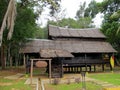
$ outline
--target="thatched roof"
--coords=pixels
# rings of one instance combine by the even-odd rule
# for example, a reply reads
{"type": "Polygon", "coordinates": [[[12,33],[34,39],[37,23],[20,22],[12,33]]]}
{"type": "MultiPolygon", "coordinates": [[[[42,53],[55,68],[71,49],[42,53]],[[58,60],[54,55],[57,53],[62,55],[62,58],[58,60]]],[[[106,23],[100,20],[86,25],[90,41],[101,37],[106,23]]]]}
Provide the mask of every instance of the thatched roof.
{"type": "Polygon", "coordinates": [[[64,41],[48,40],[43,40],[39,39],[37,40],[33,40],[27,43],[26,44],[25,46],[21,48],[20,53],[38,53],[41,51],[39,50],[44,50],[48,49],[53,50],[61,50],[65,51],[64,50],[69,52],[72,53],[112,53],[117,51],[114,49],[113,48],[108,42],[100,41],[81,41],[83,40],[79,41],[64,41]]]}
{"type": "Polygon", "coordinates": [[[45,49],[43,50],[44,49],[40,50],[40,56],[45,58],[54,57],[74,57],[71,53],[65,50],[59,50],[55,49],[57,50],[49,49],[45,49]]]}
{"type": "Polygon", "coordinates": [[[49,25],[49,29],[48,33],[49,31],[49,36],[54,37],[67,37],[82,38],[104,38],[102,39],[106,38],[105,35],[100,32],[99,29],[95,28],[89,28],[83,29],[79,29],[65,28],[55,26],[51,25],[49,25]]]}

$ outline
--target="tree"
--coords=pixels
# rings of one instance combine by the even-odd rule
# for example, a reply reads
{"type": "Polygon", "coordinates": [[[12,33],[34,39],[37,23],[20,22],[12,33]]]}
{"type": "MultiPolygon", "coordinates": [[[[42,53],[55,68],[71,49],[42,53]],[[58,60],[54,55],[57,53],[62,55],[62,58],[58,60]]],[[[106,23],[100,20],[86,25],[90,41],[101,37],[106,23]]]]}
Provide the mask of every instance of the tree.
{"type": "Polygon", "coordinates": [[[0,42],[1,51],[1,55],[2,59],[1,57],[1,62],[3,69],[5,68],[5,64],[4,51],[4,47],[6,46],[2,45],[1,46],[3,38],[3,33],[6,27],[7,27],[8,31],[9,29],[7,37],[9,39],[11,39],[13,31],[14,26],[14,22],[16,15],[16,8],[15,1],[13,0],[8,0],[8,2],[6,1],[7,2],[1,1],[0,0],[1,4],[2,4],[4,5],[0,8],[3,10],[3,13],[1,17],[2,17],[0,20],[0,26],[1,24],[0,31],[0,42]],[[8,6],[7,8],[5,5],[6,3],[8,6]]]}
{"type": "Polygon", "coordinates": [[[9,31],[8,34],[8,39],[11,39],[14,26],[14,22],[16,15],[16,8],[15,1],[13,0],[9,0],[8,6],[5,14],[3,18],[3,19],[0,30],[0,47],[2,43],[3,34],[4,28],[5,30],[6,26],[9,31]]]}
{"type": "MultiPolygon", "coordinates": [[[[39,1],[35,0],[19,0],[17,3],[17,16],[16,18],[14,30],[12,39],[11,40],[7,40],[7,36],[8,30],[6,29],[4,30],[3,35],[3,41],[2,46],[4,46],[4,49],[1,48],[2,52],[3,53],[1,53],[3,57],[1,57],[1,62],[4,63],[4,66],[2,66],[3,70],[5,68],[5,64],[6,60],[4,58],[6,57],[8,60],[6,61],[9,61],[10,56],[11,56],[15,59],[13,60],[18,60],[19,56],[19,49],[21,44],[25,43],[25,42],[27,38],[31,38],[35,37],[35,33],[37,29],[38,31],[38,27],[36,23],[36,20],[41,13],[44,7],[49,6],[49,8],[52,7],[54,8],[51,8],[51,11],[54,10],[56,10],[57,6],[58,8],[57,2],[60,0],[37,0],[39,1]]],[[[6,9],[6,7],[8,4],[8,2],[6,2],[10,0],[1,0],[0,0],[0,4],[3,4],[1,5],[0,6],[0,10],[3,10],[4,13],[6,9]]],[[[0,25],[3,17],[3,16],[0,16],[1,17],[0,20],[0,25]]],[[[1,15],[3,15],[2,13],[1,15]]]]}
{"type": "Polygon", "coordinates": [[[84,17],[89,17],[94,18],[99,11],[97,3],[95,0],[92,0],[89,4],[87,8],[86,8],[84,12],[85,12],[84,15],[84,17]]]}
{"type": "Polygon", "coordinates": [[[118,12],[119,12],[120,6],[120,1],[118,0],[104,0],[103,2],[99,3],[97,3],[97,5],[99,12],[103,13],[104,15],[104,19],[102,23],[101,31],[107,36],[107,41],[111,43],[114,48],[118,51],[118,55],[120,52],[120,32],[118,32],[119,30],[120,24],[120,20],[118,12]]]}
{"type": "Polygon", "coordinates": [[[78,11],[77,10],[76,16],[77,22],[78,22],[80,27],[83,28],[95,27],[92,25],[92,20],[93,16],[92,12],[94,11],[91,10],[92,6],[95,6],[93,2],[93,0],[89,5],[89,6],[87,9],[86,3],[85,1],[82,5],[81,3],[78,11]]]}
{"type": "MultiPolygon", "coordinates": [[[[120,10],[118,10],[118,11],[112,14],[110,18],[116,20],[118,20],[120,23],[120,10]]],[[[120,25],[117,30],[117,35],[120,31],[120,25]]]]}
{"type": "Polygon", "coordinates": [[[86,6],[86,2],[85,2],[82,4],[80,3],[79,9],[76,14],[76,19],[79,20],[81,18],[85,17],[85,12],[86,6]]]}
{"type": "Polygon", "coordinates": [[[49,21],[48,24],[50,24],[62,27],[75,28],[79,28],[80,27],[77,21],[71,18],[63,18],[63,19],[56,22],[57,21],[49,21]]]}
{"type": "Polygon", "coordinates": [[[113,14],[119,10],[120,6],[120,1],[118,0],[108,0],[110,1],[106,0],[100,3],[98,3],[99,10],[103,13],[104,13],[104,21],[103,22],[101,31],[109,38],[107,39],[113,46],[114,47],[119,51],[120,51],[120,47],[119,49],[120,45],[120,34],[116,34],[116,33],[118,29],[120,24],[118,23],[120,22],[118,17],[114,16],[116,17],[113,17],[113,14]]]}

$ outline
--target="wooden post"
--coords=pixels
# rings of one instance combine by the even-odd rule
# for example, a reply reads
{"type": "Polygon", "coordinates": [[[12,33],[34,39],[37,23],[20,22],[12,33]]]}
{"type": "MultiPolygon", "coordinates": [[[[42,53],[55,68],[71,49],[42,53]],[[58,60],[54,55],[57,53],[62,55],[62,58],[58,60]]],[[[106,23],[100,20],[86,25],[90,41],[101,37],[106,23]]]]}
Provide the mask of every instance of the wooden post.
{"type": "Polygon", "coordinates": [[[85,69],[87,73],[87,64],[85,64],[85,69]]]}
{"type": "Polygon", "coordinates": [[[33,60],[31,58],[31,70],[30,74],[31,78],[31,83],[32,85],[32,81],[33,71],[33,60]]]}
{"type": "MultiPolygon", "coordinates": [[[[87,58],[87,55],[85,53],[85,58],[84,63],[87,63],[85,62],[87,58]]],[[[85,64],[85,69],[87,73],[87,64],[85,64]]]]}
{"type": "Polygon", "coordinates": [[[10,56],[10,66],[12,69],[12,63],[13,65],[12,60],[12,56],[10,56]]]}
{"type": "Polygon", "coordinates": [[[63,72],[64,74],[63,67],[63,58],[61,61],[61,77],[63,77],[63,72]]]}
{"type": "Polygon", "coordinates": [[[80,73],[82,71],[82,67],[80,67],[80,73]]]}
{"type": "Polygon", "coordinates": [[[51,82],[51,60],[49,60],[49,74],[50,84],[51,82]]]}
{"type": "Polygon", "coordinates": [[[25,67],[26,66],[25,59],[25,53],[23,56],[23,66],[25,67]]]}
{"type": "Polygon", "coordinates": [[[91,64],[89,68],[89,69],[91,73],[91,64]]]}
{"type": "Polygon", "coordinates": [[[112,64],[108,64],[110,65],[110,70],[113,71],[113,69],[111,65],[112,64]]]}
{"type": "Polygon", "coordinates": [[[96,70],[96,65],[94,65],[94,73],[96,70]]]}
{"type": "Polygon", "coordinates": [[[102,64],[102,69],[104,72],[104,64],[102,64]]]}
{"type": "Polygon", "coordinates": [[[1,65],[2,69],[5,69],[6,68],[6,64],[5,55],[4,48],[5,48],[3,44],[1,47],[1,65]]]}

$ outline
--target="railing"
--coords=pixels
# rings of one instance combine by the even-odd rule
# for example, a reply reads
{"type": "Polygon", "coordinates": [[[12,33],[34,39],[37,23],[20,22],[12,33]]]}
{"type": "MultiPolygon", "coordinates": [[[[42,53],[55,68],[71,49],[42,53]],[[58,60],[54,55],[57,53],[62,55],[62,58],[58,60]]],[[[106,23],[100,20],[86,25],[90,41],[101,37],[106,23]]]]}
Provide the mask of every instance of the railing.
{"type": "Polygon", "coordinates": [[[77,65],[90,64],[105,64],[109,63],[109,60],[95,59],[73,59],[69,60],[63,60],[63,65],[67,64],[66,65],[68,64],[69,65],[73,64],[74,66],[74,64],[77,65]]]}
{"type": "Polygon", "coordinates": [[[104,66],[105,64],[109,64],[110,66],[110,64],[109,60],[95,59],[74,59],[76,58],[69,60],[63,60],[63,64],[64,72],[70,73],[71,72],[77,72],[75,73],[80,72],[82,71],[82,68],[85,68],[83,70],[86,71],[92,71],[92,68],[90,67],[94,66],[94,71],[96,71],[96,65],[101,65],[102,67],[103,72],[104,70],[104,66]],[[89,70],[88,69],[89,67],[89,70]]]}

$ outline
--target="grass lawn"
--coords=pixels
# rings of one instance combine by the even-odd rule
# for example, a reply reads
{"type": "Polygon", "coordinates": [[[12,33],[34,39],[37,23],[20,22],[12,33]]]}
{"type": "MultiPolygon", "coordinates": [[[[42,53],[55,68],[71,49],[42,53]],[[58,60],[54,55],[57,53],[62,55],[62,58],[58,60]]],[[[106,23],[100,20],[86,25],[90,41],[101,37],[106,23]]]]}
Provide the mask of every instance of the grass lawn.
{"type": "Polygon", "coordinates": [[[106,82],[116,85],[120,85],[120,73],[114,73],[110,72],[112,73],[107,73],[93,74],[89,74],[88,77],[92,78],[106,82]]]}
{"type": "Polygon", "coordinates": [[[0,79],[0,90],[32,90],[30,86],[28,85],[26,85],[24,84],[25,80],[12,80],[1,78],[0,79]]]}
{"type": "MultiPolygon", "coordinates": [[[[1,70],[0,73],[0,90],[32,90],[32,87],[28,85],[25,85],[24,83],[26,79],[27,78],[17,79],[14,80],[10,79],[5,79],[4,77],[17,74],[18,72],[18,70],[1,70]]],[[[20,71],[19,70],[19,72],[20,72],[20,71]]]]}
{"type": "MultiPolygon", "coordinates": [[[[74,84],[73,83],[69,84],[64,84],[54,85],[46,84],[45,86],[45,90],[82,90],[82,83],[78,84],[74,84]]],[[[89,82],[87,82],[86,85],[87,89],[86,87],[86,90],[102,90],[102,87],[91,83],[89,82]]]]}

